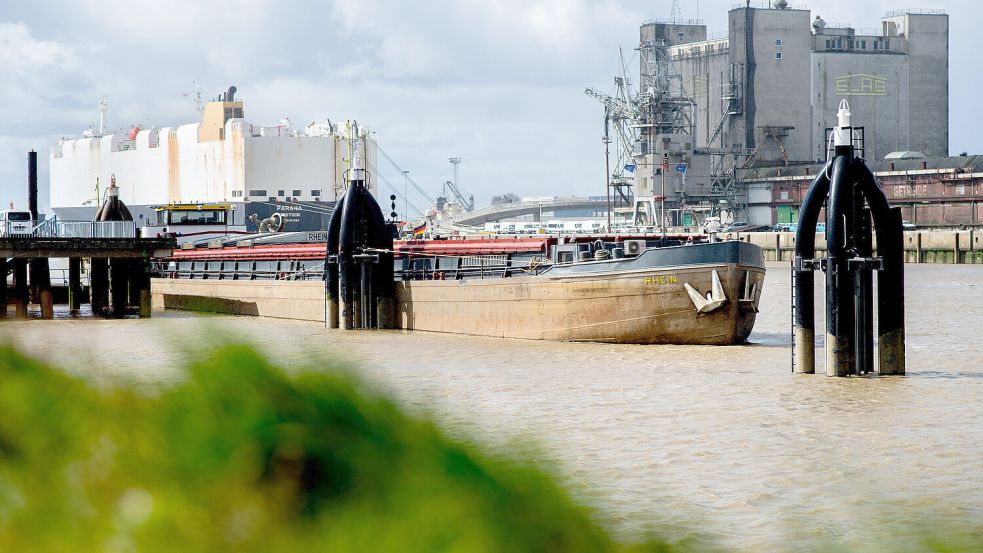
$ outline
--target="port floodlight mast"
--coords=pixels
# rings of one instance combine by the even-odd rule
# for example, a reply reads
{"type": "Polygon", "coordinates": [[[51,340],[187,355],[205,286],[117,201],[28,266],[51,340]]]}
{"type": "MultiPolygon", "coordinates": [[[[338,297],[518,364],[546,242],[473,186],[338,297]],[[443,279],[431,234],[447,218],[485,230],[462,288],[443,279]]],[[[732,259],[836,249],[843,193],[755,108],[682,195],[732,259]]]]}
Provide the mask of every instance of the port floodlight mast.
{"type": "Polygon", "coordinates": [[[445,190],[444,196],[446,197],[446,190],[450,191],[465,210],[467,212],[472,212],[474,209],[474,195],[465,196],[465,192],[459,187],[459,166],[463,159],[459,157],[450,157],[449,162],[453,165],[454,177],[453,181],[446,181],[444,186],[445,190]]]}

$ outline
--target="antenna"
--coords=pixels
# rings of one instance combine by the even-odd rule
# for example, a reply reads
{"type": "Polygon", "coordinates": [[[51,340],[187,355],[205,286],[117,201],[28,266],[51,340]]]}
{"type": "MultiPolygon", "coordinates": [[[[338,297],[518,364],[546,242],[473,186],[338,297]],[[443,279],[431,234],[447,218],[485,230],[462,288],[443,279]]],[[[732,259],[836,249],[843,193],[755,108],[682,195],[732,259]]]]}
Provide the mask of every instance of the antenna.
{"type": "Polygon", "coordinates": [[[193,83],[193,90],[189,93],[183,93],[182,96],[192,98],[195,104],[197,122],[202,122],[204,108],[202,100],[202,90],[198,81],[194,80],[193,83]]]}
{"type": "Polygon", "coordinates": [[[679,23],[682,19],[681,15],[681,11],[678,0],[673,0],[671,12],[671,23],[675,24],[679,23]]]}
{"type": "Polygon", "coordinates": [[[108,97],[104,95],[100,99],[98,103],[98,108],[100,116],[98,131],[100,136],[104,134],[108,123],[108,97]]]}

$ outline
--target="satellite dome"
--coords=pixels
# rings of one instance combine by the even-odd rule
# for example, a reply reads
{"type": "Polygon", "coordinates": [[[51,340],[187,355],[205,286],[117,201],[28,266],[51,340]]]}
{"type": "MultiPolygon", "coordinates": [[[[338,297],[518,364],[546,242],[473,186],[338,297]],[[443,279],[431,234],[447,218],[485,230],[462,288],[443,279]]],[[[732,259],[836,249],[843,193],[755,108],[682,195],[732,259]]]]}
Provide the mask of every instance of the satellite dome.
{"type": "Polygon", "coordinates": [[[777,0],[774,4],[775,8],[782,10],[786,9],[789,5],[787,1],[785,0],[777,0]]]}

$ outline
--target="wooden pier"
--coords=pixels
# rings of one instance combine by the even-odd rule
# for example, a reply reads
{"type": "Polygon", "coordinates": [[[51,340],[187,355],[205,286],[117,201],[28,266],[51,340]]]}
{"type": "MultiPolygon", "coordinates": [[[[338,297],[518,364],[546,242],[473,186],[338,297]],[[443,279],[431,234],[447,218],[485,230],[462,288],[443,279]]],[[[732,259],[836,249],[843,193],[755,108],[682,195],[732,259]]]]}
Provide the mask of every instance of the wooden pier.
{"type": "Polygon", "coordinates": [[[42,319],[51,319],[54,315],[54,304],[50,276],[50,258],[65,258],[69,260],[69,287],[68,302],[70,311],[77,313],[82,303],[83,291],[81,275],[83,264],[87,262],[89,267],[89,296],[93,314],[99,316],[124,317],[132,307],[142,317],[151,317],[151,295],[150,258],[169,256],[175,247],[174,238],[97,238],[16,236],[0,238],[0,318],[7,318],[10,302],[15,304],[14,315],[18,318],[27,318],[29,305],[32,300],[39,305],[42,319]],[[8,286],[7,279],[12,272],[13,276],[12,286],[8,286]]]}

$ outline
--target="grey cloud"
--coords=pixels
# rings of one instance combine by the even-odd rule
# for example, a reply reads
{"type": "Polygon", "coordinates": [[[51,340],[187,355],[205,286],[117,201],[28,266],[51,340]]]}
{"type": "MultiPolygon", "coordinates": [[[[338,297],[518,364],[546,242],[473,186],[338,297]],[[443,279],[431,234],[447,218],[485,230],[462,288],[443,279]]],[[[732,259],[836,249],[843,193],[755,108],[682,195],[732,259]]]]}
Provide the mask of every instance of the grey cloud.
{"type": "MultiPolygon", "coordinates": [[[[382,146],[433,195],[450,175],[449,156],[463,156],[462,184],[482,202],[504,191],[531,195],[604,193],[600,105],[583,95],[586,85],[609,90],[618,65],[618,46],[632,56],[641,19],[668,16],[670,2],[559,0],[529,0],[405,2],[386,0],[203,2],[188,0],[157,3],[110,0],[99,2],[12,3],[0,17],[0,25],[14,25],[44,47],[25,53],[0,43],[0,62],[0,116],[6,125],[0,133],[0,200],[23,196],[25,150],[33,145],[42,153],[42,180],[45,184],[47,148],[62,134],[78,134],[95,120],[98,96],[109,95],[113,127],[149,122],[161,126],[190,122],[195,112],[187,93],[194,78],[202,82],[208,97],[235,83],[246,101],[248,119],[269,122],[288,115],[298,125],[314,119],[357,119],[375,130],[382,146]],[[56,51],[54,62],[30,64],[25,59],[56,51]]],[[[971,121],[978,78],[971,69],[975,31],[970,25],[979,8],[951,1],[938,4],[952,13],[952,113],[953,150],[982,150],[971,121]]],[[[894,2],[830,0],[810,6],[829,20],[851,22],[860,27],[875,27],[894,2]]],[[[736,0],[703,0],[698,9],[712,31],[726,30],[726,12],[736,0]]],[[[682,2],[685,17],[696,17],[696,2],[682,2]]],[[[397,182],[396,169],[379,167],[390,181],[397,182]]]]}

